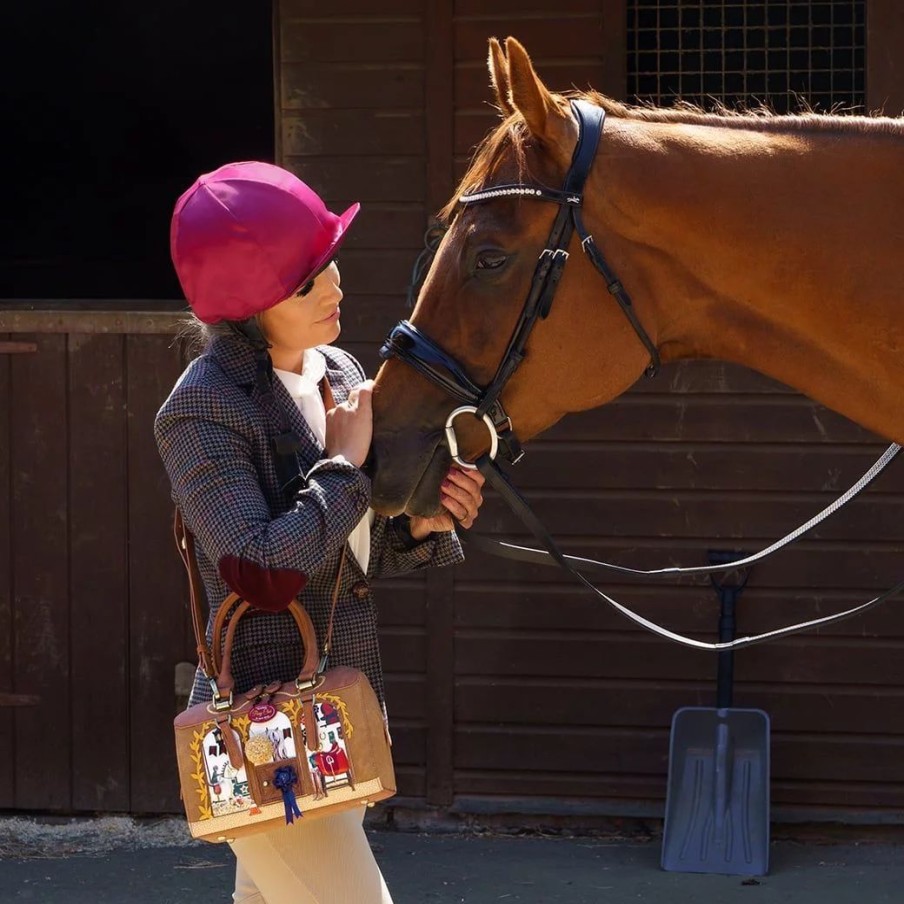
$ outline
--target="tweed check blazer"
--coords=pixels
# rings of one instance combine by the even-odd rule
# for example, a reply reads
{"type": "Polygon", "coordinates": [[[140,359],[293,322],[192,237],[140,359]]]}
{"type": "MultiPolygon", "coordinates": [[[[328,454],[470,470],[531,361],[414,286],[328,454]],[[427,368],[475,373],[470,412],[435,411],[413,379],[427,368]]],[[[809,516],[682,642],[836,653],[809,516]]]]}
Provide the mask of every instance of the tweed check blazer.
{"type": "MultiPolygon", "coordinates": [[[[271,394],[262,393],[255,382],[256,364],[252,347],[237,338],[219,337],[187,367],[155,418],[155,438],[172,486],[172,495],[196,541],[196,554],[209,605],[208,642],[216,610],[231,591],[275,609],[296,597],[309,613],[322,646],[341,554],[351,531],[369,509],[370,479],[351,463],[327,458],[280,380],[273,378],[271,394]],[[302,442],[297,457],[303,483],[290,500],[281,488],[272,440],[286,420],[302,442]]],[[[364,575],[353,555],[345,556],[333,630],[330,665],[349,665],[364,671],[382,704],[384,691],[377,632],[377,617],[368,578],[400,574],[431,565],[453,564],[464,558],[455,533],[434,534],[419,543],[412,539],[405,521],[377,516],[372,527],[369,573],[364,575]]],[[[288,613],[253,610],[237,626],[233,648],[233,672],[236,692],[274,680],[289,681],[299,673],[302,655],[297,629],[288,613]]],[[[319,347],[327,362],[326,375],[337,405],[365,375],[355,359],[333,346],[319,347]]],[[[211,699],[211,689],[199,669],[189,704],[211,699]]]]}

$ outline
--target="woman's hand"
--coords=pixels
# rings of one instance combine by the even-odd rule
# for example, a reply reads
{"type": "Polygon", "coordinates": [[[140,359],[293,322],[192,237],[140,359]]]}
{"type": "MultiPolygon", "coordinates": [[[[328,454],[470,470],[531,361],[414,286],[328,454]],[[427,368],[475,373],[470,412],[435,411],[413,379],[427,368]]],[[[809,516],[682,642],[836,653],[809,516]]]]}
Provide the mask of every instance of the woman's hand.
{"type": "Polygon", "coordinates": [[[367,380],[351,390],[346,401],[338,405],[326,413],[326,453],[329,458],[341,454],[351,463],[360,468],[366,459],[372,440],[372,396],[373,380],[367,380]]]}
{"type": "Polygon", "coordinates": [[[447,532],[453,530],[456,522],[469,529],[477,518],[479,509],[483,502],[482,489],[485,479],[479,471],[452,467],[441,485],[441,503],[447,511],[431,518],[415,516],[410,517],[409,529],[413,538],[417,540],[425,539],[431,532],[447,532]]]}

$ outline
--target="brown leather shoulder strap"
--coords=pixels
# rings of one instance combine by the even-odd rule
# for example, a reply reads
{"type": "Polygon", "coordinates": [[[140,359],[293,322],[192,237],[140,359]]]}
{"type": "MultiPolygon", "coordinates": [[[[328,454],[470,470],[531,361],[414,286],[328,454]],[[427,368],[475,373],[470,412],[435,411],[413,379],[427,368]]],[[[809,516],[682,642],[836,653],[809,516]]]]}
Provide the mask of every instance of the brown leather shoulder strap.
{"type": "Polygon", "coordinates": [[[189,584],[189,599],[192,624],[200,666],[206,677],[211,680],[216,677],[210,650],[206,638],[204,613],[202,605],[202,583],[197,564],[194,548],[194,538],[185,524],[178,506],[174,514],[174,534],[177,548],[187,572],[189,584]]]}

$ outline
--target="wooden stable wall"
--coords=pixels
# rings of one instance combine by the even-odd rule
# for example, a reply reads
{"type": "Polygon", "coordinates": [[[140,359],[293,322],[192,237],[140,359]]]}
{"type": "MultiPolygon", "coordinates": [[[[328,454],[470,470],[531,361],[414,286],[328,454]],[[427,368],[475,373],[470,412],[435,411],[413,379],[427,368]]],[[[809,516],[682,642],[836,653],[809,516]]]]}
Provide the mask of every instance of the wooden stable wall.
{"type": "Polygon", "coordinates": [[[153,416],[181,369],[181,355],[173,339],[173,316],[102,313],[65,313],[0,312],[0,344],[0,367],[0,690],[38,696],[38,704],[0,709],[0,807],[22,810],[168,812],[179,808],[170,739],[175,708],[174,668],[177,661],[194,658],[180,566],[171,537],[169,490],[152,438],[153,416]]]}
{"type": "MultiPolygon", "coordinates": [[[[475,557],[462,567],[383,594],[391,711],[403,795],[443,808],[471,812],[660,814],[664,795],[669,721],[676,707],[713,703],[715,659],[648,636],[568,584],[555,572],[475,557]]],[[[340,0],[326,19],[312,0],[282,0],[277,7],[277,92],[281,160],[319,188],[335,207],[360,199],[364,211],[341,257],[346,303],[343,340],[373,369],[380,338],[404,312],[403,293],[429,217],[449,199],[473,147],[494,122],[485,62],[488,36],[514,34],[527,46],[542,77],[554,88],[591,85],[619,97],[625,92],[625,3],[608,0],[564,0],[552,9],[546,0],[393,0],[379,4],[340,0]]],[[[709,363],[672,368],[600,412],[572,417],[532,446],[514,474],[552,530],[573,551],[613,557],[639,567],[679,562],[702,564],[708,548],[755,550],[802,522],[858,477],[883,445],[874,437],[787,389],[739,368],[709,363]]],[[[854,622],[737,654],[736,704],[763,707],[774,718],[774,802],[778,818],[895,820],[904,800],[903,617],[900,600],[854,622]]],[[[756,568],[740,605],[739,628],[748,633],[815,616],[869,597],[902,577],[900,509],[904,475],[900,464],[867,496],[787,554],[756,568]]],[[[717,629],[717,597],[707,583],[644,586],[619,581],[606,588],[675,629],[700,634],[717,629]]],[[[869,105],[904,108],[890,46],[902,36],[891,3],[870,3],[869,105]]],[[[510,537],[523,532],[493,498],[480,519],[480,530],[510,537]]]]}
{"type": "MultiPolygon", "coordinates": [[[[171,543],[169,490],[150,435],[153,416],[183,365],[170,314],[0,312],[0,692],[38,696],[39,703],[0,711],[0,808],[30,811],[172,813],[180,808],[168,740],[176,705],[173,678],[176,663],[193,658],[181,567],[171,543]]],[[[478,812],[657,814],[661,810],[669,717],[679,705],[712,703],[714,660],[644,635],[549,572],[475,557],[463,567],[379,585],[383,648],[402,803],[478,812]]],[[[532,446],[516,477],[549,525],[571,550],[610,556],[638,566],[675,561],[698,563],[707,547],[754,549],[805,519],[862,472],[882,445],[839,417],[749,372],[714,364],[675,367],[600,412],[573,417],[532,446]]],[[[766,708],[774,721],[775,802],[779,818],[896,819],[904,799],[904,768],[901,764],[904,622],[899,601],[818,635],[791,639],[738,654],[736,703],[766,708]]],[[[866,596],[900,577],[904,472],[898,464],[873,492],[790,552],[756,569],[739,608],[745,633],[809,617],[866,596]]],[[[715,628],[715,596],[703,586],[638,587],[636,583],[606,587],[677,629],[702,634],[715,628]]],[[[491,497],[481,518],[481,531],[520,537],[512,517],[491,497]]],[[[352,293],[347,308],[367,303],[352,293]]]]}

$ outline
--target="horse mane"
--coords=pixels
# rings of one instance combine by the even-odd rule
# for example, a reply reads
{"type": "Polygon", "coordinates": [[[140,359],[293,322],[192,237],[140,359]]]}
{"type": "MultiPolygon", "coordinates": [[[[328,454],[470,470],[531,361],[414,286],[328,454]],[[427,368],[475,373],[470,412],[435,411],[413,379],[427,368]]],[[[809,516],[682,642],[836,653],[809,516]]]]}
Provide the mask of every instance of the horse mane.
{"type": "Polygon", "coordinates": [[[608,115],[618,118],[651,122],[688,124],[772,132],[825,132],[904,135],[904,117],[891,118],[880,115],[855,115],[842,113],[843,107],[826,112],[815,111],[802,103],[802,111],[789,114],[777,114],[768,107],[761,104],[755,107],[734,109],[718,103],[713,110],[706,110],[697,105],[682,101],[670,108],[625,104],[594,91],[572,93],[566,96],[584,99],[603,108],[608,115]]]}
{"type": "MultiPolygon", "coordinates": [[[[778,114],[763,105],[752,108],[733,109],[720,104],[713,110],[707,110],[697,105],[682,101],[669,108],[628,104],[614,100],[595,91],[573,91],[558,96],[564,99],[582,99],[603,108],[607,115],[615,118],[655,123],[684,124],[765,132],[807,132],[904,136],[904,117],[888,117],[880,115],[839,115],[837,110],[823,113],[807,108],[798,113],[778,114]]],[[[508,151],[513,155],[519,171],[519,182],[528,177],[526,149],[530,137],[521,115],[516,112],[504,118],[478,145],[471,163],[452,199],[437,216],[447,224],[454,215],[460,196],[487,187],[508,151]]]]}

